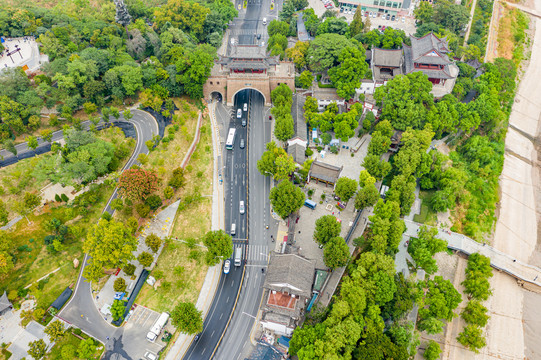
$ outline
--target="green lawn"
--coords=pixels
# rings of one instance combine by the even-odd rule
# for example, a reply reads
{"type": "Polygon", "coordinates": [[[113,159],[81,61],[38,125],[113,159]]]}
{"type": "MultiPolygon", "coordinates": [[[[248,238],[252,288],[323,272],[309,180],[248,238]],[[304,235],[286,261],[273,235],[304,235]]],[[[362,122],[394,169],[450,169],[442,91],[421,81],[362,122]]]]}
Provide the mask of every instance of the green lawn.
{"type": "Polygon", "coordinates": [[[419,196],[422,200],[421,209],[419,214],[414,215],[414,221],[417,222],[429,225],[436,225],[437,221],[437,213],[431,208],[430,204],[430,200],[434,193],[432,189],[431,191],[421,191],[419,196]]]}

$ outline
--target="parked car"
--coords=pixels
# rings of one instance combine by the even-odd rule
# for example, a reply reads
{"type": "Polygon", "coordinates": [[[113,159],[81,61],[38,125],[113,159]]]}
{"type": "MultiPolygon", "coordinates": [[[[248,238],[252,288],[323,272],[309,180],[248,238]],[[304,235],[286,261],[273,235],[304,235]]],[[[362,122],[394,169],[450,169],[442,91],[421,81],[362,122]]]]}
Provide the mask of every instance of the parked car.
{"type": "Polygon", "coordinates": [[[406,22],[405,21],[405,17],[402,17],[402,23],[406,22]]]}
{"type": "Polygon", "coordinates": [[[344,8],[340,8],[340,12],[343,13],[344,12],[344,8]]]}
{"type": "Polygon", "coordinates": [[[395,15],[392,15],[391,17],[391,21],[395,21],[396,19],[395,15]]]}
{"type": "Polygon", "coordinates": [[[392,15],[388,14],[387,13],[386,20],[390,20],[390,16],[392,15]]]}

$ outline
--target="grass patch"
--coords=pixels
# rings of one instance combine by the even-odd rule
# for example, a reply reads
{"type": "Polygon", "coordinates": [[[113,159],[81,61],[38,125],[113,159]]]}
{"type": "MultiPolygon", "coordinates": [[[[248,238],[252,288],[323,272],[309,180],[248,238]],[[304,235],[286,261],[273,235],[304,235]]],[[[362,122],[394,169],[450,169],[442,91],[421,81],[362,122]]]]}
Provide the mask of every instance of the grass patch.
{"type": "Polygon", "coordinates": [[[527,39],[525,31],[529,28],[529,17],[519,9],[509,7],[503,2],[504,14],[499,22],[497,39],[498,45],[497,49],[499,58],[500,57],[513,60],[517,67],[524,57],[524,46],[527,39]]]}
{"type": "Polygon", "coordinates": [[[7,360],[11,358],[12,354],[12,353],[5,349],[5,348],[0,351],[0,359],[3,360],[7,360]]]}
{"type": "Polygon", "coordinates": [[[437,214],[430,205],[430,201],[435,191],[431,190],[432,191],[420,191],[419,197],[422,201],[421,205],[420,214],[415,214],[413,220],[417,222],[433,226],[436,225],[437,219],[437,214]]]}
{"type": "Polygon", "coordinates": [[[176,304],[187,301],[194,303],[196,302],[206,274],[207,266],[204,262],[204,255],[201,248],[190,249],[186,244],[174,241],[170,241],[164,249],[158,260],[158,266],[154,269],[153,275],[158,270],[163,272],[164,277],[161,281],[161,285],[157,290],[145,283],[137,299],[137,303],[159,312],[167,311],[171,311],[176,304]],[[180,274],[174,271],[177,266],[182,266],[183,270],[180,274]],[[190,254],[193,252],[199,252],[198,258],[190,254]]]}
{"type": "MultiPolygon", "coordinates": [[[[171,239],[159,257],[157,266],[153,272],[154,276],[158,270],[163,272],[164,276],[161,286],[156,291],[146,283],[138,296],[137,303],[161,312],[170,310],[178,303],[184,301],[196,302],[208,268],[204,261],[204,253],[202,248],[196,246],[192,249],[188,245],[171,239]],[[174,269],[180,266],[184,268],[181,274],[175,273],[174,269]]],[[[212,199],[203,195],[212,194],[213,159],[209,117],[205,117],[201,131],[200,141],[195,150],[186,171],[186,186],[179,191],[181,199],[181,205],[176,215],[172,232],[172,237],[181,239],[192,238],[200,239],[211,227],[212,199]],[[185,203],[188,198],[194,199],[190,204],[185,203]]]]}
{"type": "MultiPolygon", "coordinates": [[[[14,262],[14,269],[0,278],[0,291],[19,290],[31,284],[30,291],[37,299],[37,307],[46,308],[56,299],[64,289],[75,281],[80,268],[74,269],[73,264],[74,259],[81,259],[83,253],[82,248],[87,229],[96,222],[114,190],[113,186],[103,183],[90,186],[89,190],[81,195],[75,200],[76,204],[50,203],[28,215],[29,222],[25,219],[21,220],[8,231],[4,232],[4,239],[9,245],[9,250],[14,262]],[[54,217],[69,228],[63,244],[63,249],[55,253],[48,252],[44,243],[44,237],[52,234],[44,225],[54,217]],[[37,283],[36,281],[59,268],[59,270],[37,283]]],[[[40,157],[24,160],[14,165],[0,170],[0,178],[4,184],[8,182],[22,191],[35,191],[45,184],[36,184],[31,174],[33,167],[40,157]]],[[[134,145],[134,141],[125,137],[120,129],[112,127],[99,133],[98,137],[111,141],[116,146],[128,147],[131,155],[134,145]]],[[[122,161],[121,166],[128,160],[129,156],[122,161]]],[[[4,199],[10,200],[11,196],[4,199]]]]}

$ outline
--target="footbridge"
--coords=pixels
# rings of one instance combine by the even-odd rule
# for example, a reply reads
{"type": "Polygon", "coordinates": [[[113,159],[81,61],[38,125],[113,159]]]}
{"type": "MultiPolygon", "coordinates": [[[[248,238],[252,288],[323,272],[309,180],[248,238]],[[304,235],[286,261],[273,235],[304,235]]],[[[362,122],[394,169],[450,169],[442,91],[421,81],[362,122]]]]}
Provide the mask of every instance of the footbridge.
{"type": "MultiPolygon", "coordinates": [[[[479,253],[489,258],[492,267],[517,279],[518,283],[529,290],[536,292],[541,293],[541,268],[524,263],[488,245],[480,243],[462,234],[457,233],[442,229],[439,229],[437,237],[448,242],[448,248],[463,253],[468,256],[473,253],[479,253]]],[[[405,235],[412,237],[416,237],[419,228],[425,225],[408,220],[405,220],[406,228],[405,235]]]]}

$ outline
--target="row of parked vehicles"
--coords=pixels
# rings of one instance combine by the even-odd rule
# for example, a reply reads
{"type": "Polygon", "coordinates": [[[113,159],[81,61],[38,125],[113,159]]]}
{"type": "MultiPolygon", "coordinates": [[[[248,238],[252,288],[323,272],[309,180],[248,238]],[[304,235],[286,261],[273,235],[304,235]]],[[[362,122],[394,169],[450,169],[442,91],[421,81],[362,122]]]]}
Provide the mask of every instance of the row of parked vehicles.
{"type": "Polygon", "coordinates": [[[322,0],[323,3],[325,8],[329,9],[333,8],[334,4],[332,0],[322,0]]]}

